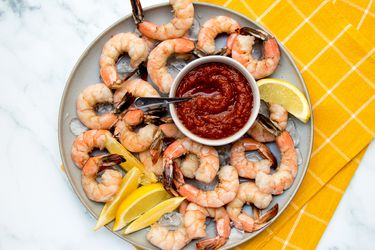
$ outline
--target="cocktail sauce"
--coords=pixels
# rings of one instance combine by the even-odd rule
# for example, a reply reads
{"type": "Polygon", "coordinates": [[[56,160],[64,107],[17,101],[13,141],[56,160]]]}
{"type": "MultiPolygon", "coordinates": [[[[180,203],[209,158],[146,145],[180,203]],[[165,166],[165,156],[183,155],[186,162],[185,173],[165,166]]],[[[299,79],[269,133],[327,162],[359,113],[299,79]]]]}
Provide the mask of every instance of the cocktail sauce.
{"type": "Polygon", "coordinates": [[[238,131],[245,125],[249,118],[252,110],[253,96],[251,88],[248,83],[247,79],[236,69],[224,63],[208,63],[199,66],[186,74],[181,81],[176,91],[176,97],[182,97],[193,96],[192,100],[176,104],[177,115],[187,129],[198,136],[209,139],[221,139],[232,135],[238,131]]]}

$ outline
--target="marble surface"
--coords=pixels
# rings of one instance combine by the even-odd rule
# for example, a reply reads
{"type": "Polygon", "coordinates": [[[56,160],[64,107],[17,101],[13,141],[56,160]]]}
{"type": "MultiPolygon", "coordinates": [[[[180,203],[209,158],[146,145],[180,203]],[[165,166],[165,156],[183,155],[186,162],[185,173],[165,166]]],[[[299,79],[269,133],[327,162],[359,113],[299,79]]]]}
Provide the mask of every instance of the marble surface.
{"type": "MultiPolygon", "coordinates": [[[[0,112],[1,142],[0,146],[1,170],[0,193],[1,200],[0,219],[0,249],[104,249],[131,249],[133,247],[104,229],[94,233],[92,229],[95,222],[75,195],[65,175],[60,169],[60,159],[57,135],[57,117],[61,95],[68,75],[78,58],[91,41],[105,28],[130,11],[130,5],[127,1],[113,0],[102,1],[88,0],[75,1],[71,0],[51,0],[47,1],[37,0],[1,0],[0,5],[0,76],[0,112]]],[[[375,189],[370,186],[375,178],[375,143],[372,143],[319,245],[318,249],[361,249],[372,248],[375,235],[375,217],[373,213],[375,202],[375,189]]],[[[159,1],[143,0],[143,5],[147,6],[159,1]]]]}

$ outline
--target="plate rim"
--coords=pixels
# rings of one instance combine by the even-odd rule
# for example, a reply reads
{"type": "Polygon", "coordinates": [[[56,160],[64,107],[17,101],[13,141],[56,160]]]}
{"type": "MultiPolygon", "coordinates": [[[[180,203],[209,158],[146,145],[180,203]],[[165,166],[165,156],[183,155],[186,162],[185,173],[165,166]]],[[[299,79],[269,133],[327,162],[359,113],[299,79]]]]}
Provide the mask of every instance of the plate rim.
{"type": "MultiPolygon", "coordinates": [[[[309,123],[311,123],[310,132],[310,142],[308,146],[308,152],[304,170],[299,180],[297,181],[295,190],[293,190],[284,207],[279,211],[277,215],[273,218],[262,228],[257,231],[252,235],[239,240],[233,245],[230,247],[235,247],[257,236],[272,224],[285,210],[290,204],[299,189],[301,184],[304,179],[311,160],[312,148],[314,140],[314,119],[312,106],[308,89],[305,81],[293,58],[291,56],[288,49],[282,44],[276,36],[262,25],[243,14],[229,8],[215,4],[203,2],[193,2],[194,5],[199,5],[207,7],[217,8],[221,10],[227,11],[235,15],[242,17],[275,37],[280,47],[287,52],[284,56],[288,57],[299,79],[303,83],[302,87],[306,94],[307,92],[306,98],[308,102],[311,114],[309,123]]],[[[62,111],[64,108],[65,100],[72,80],[78,67],[86,56],[91,48],[95,44],[110,30],[117,25],[129,18],[132,18],[132,13],[125,15],[113,23],[98,34],[86,47],[70,71],[68,79],[66,81],[60,101],[58,116],[58,138],[59,152],[66,175],[75,194],[94,219],[98,218],[92,209],[84,202],[72,180],[70,171],[67,167],[66,161],[64,157],[64,152],[62,140],[63,136],[63,132],[62,125],[64,121],[64,117],[62,111]]],[[[113,234],[133,245],[139,247],[145,247],[130,239],[121,236],[120,233],[113,232],[108,225],[104,226],[113,234]]],[[[167,6],[169,6],[169,3],[159,3],[143,8],[145,11],[167,6]]],[[[221,249],[230,249],[224,245],[221,249]]]]}

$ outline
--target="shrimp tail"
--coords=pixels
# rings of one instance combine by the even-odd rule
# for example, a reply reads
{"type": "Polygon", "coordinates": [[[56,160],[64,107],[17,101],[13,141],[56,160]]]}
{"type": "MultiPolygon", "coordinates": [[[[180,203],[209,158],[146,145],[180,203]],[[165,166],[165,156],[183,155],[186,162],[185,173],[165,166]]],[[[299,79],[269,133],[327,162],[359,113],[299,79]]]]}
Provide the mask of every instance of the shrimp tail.
{"type": "Polygon", "coordinates": [[[227,240],[226,238],[220,236],[216,236],[215,238],[201,240],[198,242],[196,244],[197,249],[202,250],[215,250],[219,248],[225,244],[227,240]]]}
{"type": "Polygon", "coordinates": [[[126,161],[126,160],[122,155],[116,154],[107,154],[109,155],[105,155],[101,156],[99,164],[102,167],[111,167],[117,165],[126,161]]]}
{"type": "Polygon", "coordinates": [[[158,161],[160,157],[162,149],[163,143],[163,133],[159,130],[155,140],[153,142],[150,147],[150,153],[153,165],[154,163],[155,165],[158,161]]]}
{"type": "Polygon", "coordinates": [[[159,125],[163,123],[164,123],[164,118],[161,117],[164,116],[165,116],[167,112],[167,111],[166,107],[157,107],[155,108],[151,108],[144,112],[144,122],[147,124],[153,124],[158,126],[159,125]]]}
{"type": "Polygon", "coordinates": [[[135,100],[135,96],[131,95],[133,94],[129,92],[126,92],[119,103],[114,107],[114,112],[115,114],[119,114],[123,112],[129,108],[134,102],[135,100]]]}
{"type": "MultiPolygon", "coordinates": [[[[165,159],[163,177],[163,185],[166,191],[170,193],[170,194],[174,196],[178,196],[178,193],[174,190],[173,189],[172,185],[174,180],[173,178],[175,174],[175,173],[174,169],[179,167],[176,164],[176,163],[169,159],[165,159]]],[[[182,173],[181,174],[182,176],[182,173]]],[[[183,179],[183,176],[182,177],[183,179]]]]}
{"type": "Polygon", "coordinates": [[[258,230],[265,226],[269,221],[277,215],[279,209],[278,204],[276,204],[268,211],[263,215],[262,215],[258,218],[255,221],[254,230],[258,230]]]}
{"type": "Polygon", "coordinates": [[[277,125],[276,125],[267,117],[259,113],[257,119],[262,126],[268,131],[273,134],[273,135],[278,136],[282,133],[281,132],[277,125]]]}
{"type": "Polygon", "coordinates": [[[250,27],[243,27],[235,31],[237,32],[241,35],[251,35],[259,39],[264,40],[268,39],[270,37],[267,33],[263,31],[258,29],[254,29],[250,27]]]}
{"type": "Polygon", "coordinates": [[[112,167],[126,161],[126,160],[122,155],[114,154],[108,154],[100,157],[98,161],[99,168],[99,172],[107,169],[108,168],[112,167]]]}
{"type": "Polygon", "coordinates": [[[231,50],[227,47],[224,47],[219,50],[218,50],[211,54],[197,48],[196,48],[191,52],[195,57],[200,58],[205,57],[211,55],[217,55],[224,56],[229,55],[229,50],[231,50]]]}
{"type": "Polygon", "coordinates": [[[142,22],[143,22],[144,16],[142,5],[141,6],[140,0],[130,0],[132,7],[133,18],[135,22],[137,25],[142,22]]]}

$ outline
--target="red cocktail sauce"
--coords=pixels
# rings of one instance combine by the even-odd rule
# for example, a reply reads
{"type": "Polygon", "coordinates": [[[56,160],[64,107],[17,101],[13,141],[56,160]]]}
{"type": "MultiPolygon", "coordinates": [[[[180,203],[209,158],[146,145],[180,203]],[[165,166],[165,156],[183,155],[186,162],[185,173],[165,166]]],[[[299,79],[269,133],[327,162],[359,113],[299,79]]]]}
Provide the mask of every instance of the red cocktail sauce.
{"type": "Polygon", "coordinates": [[[238,131],[245,125],[249,118],[252,110],[253,96],[251,88],[248,83],[247,79],[236,69],[228,65],[221,63],[207,63],[193,69],[184,76],[176,90],[176,97],[182,97],[193,96],[192,100],[176,104],[177,115],[187,129],[194,134],[207,139],[221,139],[232,135],[238,131]]]}

